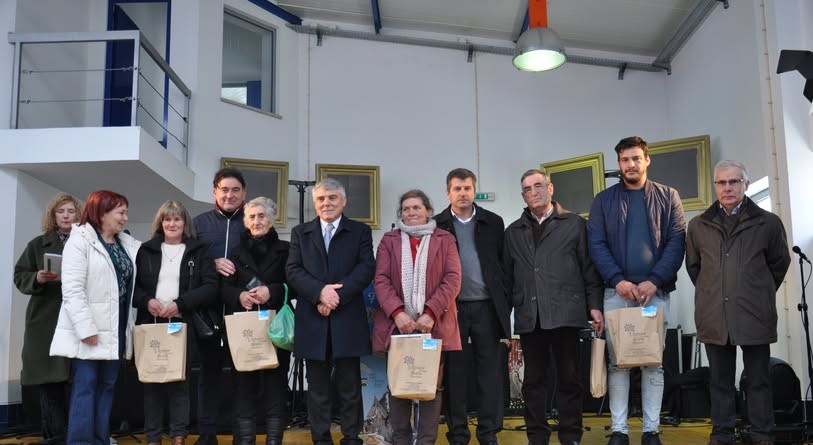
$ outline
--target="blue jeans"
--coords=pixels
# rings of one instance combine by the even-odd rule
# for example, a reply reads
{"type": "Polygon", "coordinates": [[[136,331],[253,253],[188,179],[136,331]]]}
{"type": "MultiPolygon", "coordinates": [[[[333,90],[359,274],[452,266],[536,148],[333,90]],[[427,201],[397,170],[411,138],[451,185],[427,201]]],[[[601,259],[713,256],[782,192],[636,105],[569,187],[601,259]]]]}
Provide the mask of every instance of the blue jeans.
{"type": "Polygon", "coordinates": [[[110,419],[115,385],[119,369],[119,360],[90,360],[72,359],[73,376],[67,436],[67,443],[74,445],[110,445],[110,419]]]}
{"type": "MultiPolygon", "coordinates": [[[[612,431],[628,434],[628,423],[627,425],[630,382],[630,369],[619,368],[615,365],[616,359],[611,337],[609,331],[605,331],[610,362],[608,370],[608,388],[612,421],[612,431]]],[[[657,432],[659,428],[660,414],[662,403],[664,380],[663,370],[660,365],[641,367],[642,374],[641,381],[641,392],[644,432],[657,432]]],[[[605,312],[626,307],[640,307],[638,303],[624,299],[613,289],[607,288],[604,295],[604,308],[605,312]]],[[[664,334],[666,329],[669,307],[669,294],[658,291],[650,302],[650,306],[654,306],[664,314],[664,334]]]]}

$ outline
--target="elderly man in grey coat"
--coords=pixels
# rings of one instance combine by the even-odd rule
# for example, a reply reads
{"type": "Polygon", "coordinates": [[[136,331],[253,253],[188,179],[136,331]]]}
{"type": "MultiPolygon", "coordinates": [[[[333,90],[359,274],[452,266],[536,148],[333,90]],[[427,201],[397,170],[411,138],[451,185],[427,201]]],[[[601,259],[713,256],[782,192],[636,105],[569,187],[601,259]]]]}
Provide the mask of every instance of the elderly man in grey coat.
{"type": "Polygon", "coordinates": [[[714,168],[714,185],[718,200],[708,209],[690,222],[687,237],[686,260],[687,270],[695,286],[695,319],[699,341],[705,343],[710,366],[711,417],[713,425],[709,445],[725,445],[734,443],[736,346],[742,348],[745,371],[747,375],[748,418],[751,424],[751,443],[758,445],[772,444],[773,410],[769,370],[770,344],[777,341],[776,293],[791,263],[784,227],[777,216],[762,209],[744,194],[750,182],[745,165],[735,161],[721,161],[714,168]]]}
{"type": "Polygon", "coordinates": [[[504,258],[506,277],[514,312],[514,330],[520,337],[525,363],[522,391],[526,406],[525,417],[529,445],[549,445],[552,430],[546,419],[546,404],[550,391],[548,374],[551,350],[555,361],[557,381],[555,388],[559,413],[558,439],[562,445],[578,445],[582,437],[582,391],[579,363],[579,329],[587,326],[588,316],[594,321],[594,330],[603,331],[603,283],[590,258],[587,245],[586,223],[583,218],[566,210],[552,200],[553,186],[546,174],[538,170],[529,170],[521,176],[521,192],[527,207],[519,218],[506,229],[504,258]]]}

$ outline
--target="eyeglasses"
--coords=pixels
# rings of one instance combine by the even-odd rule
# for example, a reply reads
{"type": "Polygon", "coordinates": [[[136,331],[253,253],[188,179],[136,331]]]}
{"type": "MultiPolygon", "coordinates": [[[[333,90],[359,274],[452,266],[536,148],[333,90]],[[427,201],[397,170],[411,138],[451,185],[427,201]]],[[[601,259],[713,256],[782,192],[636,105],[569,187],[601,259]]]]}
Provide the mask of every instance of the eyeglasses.
{"type": "Polygon", "coordinates": [[[536,183],[531,187],[525,187],[522,189],[522,193],[528,195],[526,194],[537,193],[542,192],[547,186],[547,184],[541,183],[536,183]]]}
{"type": "Polygon", "coordinates": [[[744,182],[744,179],[740,178],[740,179],[718,180],[713,182],[715,185],[719,187],[724,187],[727,185],[732,187],[744,182]]]}

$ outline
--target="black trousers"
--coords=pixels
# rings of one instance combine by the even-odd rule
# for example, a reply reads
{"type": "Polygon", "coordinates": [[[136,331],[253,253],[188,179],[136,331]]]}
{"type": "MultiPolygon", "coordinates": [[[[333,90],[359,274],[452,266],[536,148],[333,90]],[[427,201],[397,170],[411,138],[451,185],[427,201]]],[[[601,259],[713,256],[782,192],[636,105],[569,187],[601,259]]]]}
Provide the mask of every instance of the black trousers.
{"type": "Polygon", "coordinates": [[[219,339],[215,340],[207,340],[197,339],[197,347],[199,354],[200,370],[198,380],[197,419],[199,434],[204,435],[212,435],[217,433],[217,423],[219,415],[220,399],[220,385],[224,353],[219,339]]]}
{"type": "MultiPolygon", "coordinates": [[[[736,408],[735,404],[736,394],[735,384],[736,362],[736,346],[728,344],[724,346],[705,344],[710,367],[710,384],[712,429],[711,438],[726,442],[734,442],[734,428],[736,420],[736,408]]],[[[769,371],[770,345],[739,346],[743,353],[744,370],[747,375],[747,388],[742,388],[747,395],[748,418],[751,425],[751,437],[752,441],[772,440],[772,430],[774,422],[772,391],[769,371]]]]}
{"type": "Polygon", "coordinates": [[[559,415],[559,430],[558,435],[560,442],[579,442],[582,436],[582,387],[579,369],[580,350],[578,328],[560,328],[548,330],[536,328],[533,332],[519,335],[524,358],[524,378],[522,386],[522,393],[525,404],[525,419],[529,445],[549,444],[551,429],[546,417],[549,399],[555,390],[559,415]],[[549,365],[552,358],[555,363],[556,380],[551,379],[549,365]],[[552,380],[556,382],[555,388],[550,388],[552,380]]]}
{"type": "Polygon", "coordinates": [[[332,403],[331,396],[331,388],[334,388],[339,401],[340,409],[340,423],[343,436],[341,444],[361,444],[359,437],[363,424],[363,413],[360,368],[360,361],[358,357],[326,359],[322,360],[306,359],[308,388],[307,407],[313,444],[328,444],[332,443],[330,432],[332,403]]]}
{"type": "MultiPolygon", "coordinates": [[[[237,425],[251,425],[252,430],[249,435],[254,436],[257,419],[256,408],[257,402],[261,400],[264,410],[262,414],[268,428],[272,422],[276,426],[280,425],[284,428],[287,424],[288,416],[287,404],[288,396],[288,371],[290,363],[290,352],[277,348],[279,367],[272,369],[244,372],[233,370],[235,389],[233,400],[234,406],[234,413],[237,425]]],[[[281,437],[283,431],[273,431],[281,437]]]]}
{"type": "Polygon", "coordinates": [[[165,407],[169,406],[169,437],[187,436],[190,413],[190,401],[188,380],[174,382],[156,384],[144,383],[144,419],[145,435],[149,443],[161,442],[165,407]]]}
{"type": "Polygon", "coordinates": [[[491,301],[464,302],[458,301],[458,321],[463,351],[448,351],[445,366],[444,399],[448,429],[447,438],[450,444],[464,444],[469,442],[470,438],[467,416],[468,378],[475,378],[478,397],[476,408],[478,416],[476,435],[480,443],[496,441],[496,434],[502,430],[504,411],[504,397],[501,377],[507,368],[507,363],[500,360],[500,340],[501,334],[498,320],[491,301]],[[469,350],[474,358],[474,368],[467,359],[469,350]]]}
{"type": "Polygon", "coordinates": [[[55,443],[64,443],[66,435],[68,416],[68,395],[69,386],[67,382],[37,384],[40,406],[42,431],[44,439],[53,439],[55,443]]]}

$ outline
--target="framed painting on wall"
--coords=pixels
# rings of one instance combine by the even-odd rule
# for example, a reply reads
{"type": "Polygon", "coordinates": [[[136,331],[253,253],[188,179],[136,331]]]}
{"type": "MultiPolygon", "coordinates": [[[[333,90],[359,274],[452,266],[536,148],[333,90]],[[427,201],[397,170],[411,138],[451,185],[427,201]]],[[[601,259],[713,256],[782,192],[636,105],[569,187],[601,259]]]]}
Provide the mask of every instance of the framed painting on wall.
{"type": "Polygon", "coordinates": [[[247,201],[257,197],[262,196],[272,199],[277,204],[277,214],[273,226],[280,227],[285,227],[287,222],[288,171],[289,164],[286,162],[255,160],[223,157],[221,161],[221,167],[231,167],[239,169],[243,174],[246,183],[247,201]]]}
{"type": "Polygon", "coordinates": [[[338,181],[346,188],[347,203],[343,213],[353,219],[367,224],[373,229],[378,229],[380,225],[380,174],[378,166],[327,164],[316,164],[316,180],[321,181],[327,178],[332,178],[338,181]]]}
{"type": "Polygon", "coordinates": [[[541,164],[541,169],[548,175],[550,182],[554,184],[554,200],[571,212],[577,213],[584,217],[588,216],[593,199],[596,195],[605,188],[603,152],[541,164]]]}
{"type": "Polygon", "coordinates": [[[649,144],[649,154],[651,162],[647,170],[647,177],[656,182],[675,188],[681,197],[684,211],[705,210],[714,200],[711,187],[712,182],[711,173],[710,139],[709,135],[698,136],[659,142],[649,144]]]}

